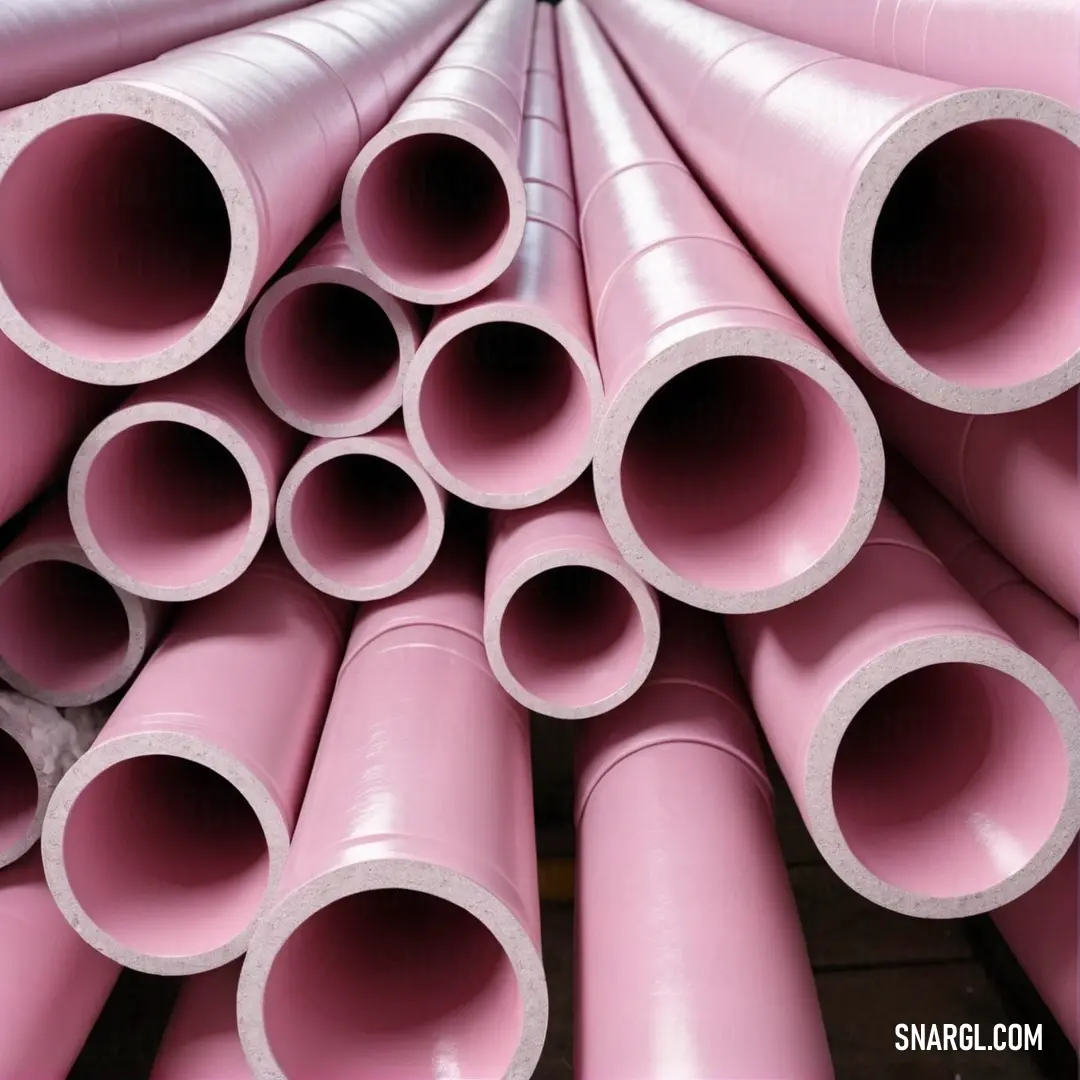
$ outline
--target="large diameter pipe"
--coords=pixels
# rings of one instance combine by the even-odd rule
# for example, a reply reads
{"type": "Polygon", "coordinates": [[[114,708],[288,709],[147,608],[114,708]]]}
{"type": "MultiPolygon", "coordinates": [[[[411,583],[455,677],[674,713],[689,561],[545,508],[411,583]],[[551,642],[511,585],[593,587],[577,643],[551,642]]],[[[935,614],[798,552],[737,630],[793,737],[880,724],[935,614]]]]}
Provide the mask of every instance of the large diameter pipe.
{"type": "Polygon", "coordinates": [[[1056,100],[1021,90],[968,88],[856,60],[765,33],[680,0],[588,0],[669,133],[730,220],[809,312],[870,370],[924,401],[961,412],[988,413],[1031,407],[1080,382],[1080,310],[1074,301],[1080,282],[1080,116],[1056,100]]]}
{"type": "Polygon", "coordinates": [[[758,610],[788,603],[822,586],[852,558],[871,527],[882,487],[883,453],[876,423],[858,388],[809,330],[716,212],[674,151],[587,10],[573,0],[564,0],[557,12],[585,264],[606,396],[593,469],[599,508],[626,562],[654,587],[691,605],[726,612],[758,610]]]}
{"type": "Polygon", "coordinates": [[[247,326],[245,351],[251,380],[268,407],[295,428],[318,437],[345,437],[366,434],[387,421],[402,405],[402,372],[412,363],[421,335],[420,317],[414,306],[383,291],[361,271],[349,250],[339,221],[328,229],[301,263],[273,283],[256,303],[247,326]]]}
{"type": "Polygon", "coordinates": [[[579,1080],[782,1077],[786,1080],[832,1080],[833,1071],[807,951],[772,821],[772,795],[755,730],[714,618],[667,601],[663,613],[663,642],[654,672],[636,697],[587,727],[578,748],[577,819],[575,1075],[579,1080]]]}
{"type": "Polygon", "coordinates": [[[45,814],[53,792],[67,770],[90,746],[105,720],[99,711],[84,707],[75,707],[62,711],[16,693],[0,691],[0,868],[15,862],[34,846],[40,838],[45,814]]]}
{"type": "Polygon", "coordinates": [[[532,711],[565,719],[582,719],[610,711],[638,691],[656,659],[661,630],[658,598],[653,589],[630,569],[619,554],[599,514],[588,480],[583,478],[566,491],[538,507],[492,514],[485,591],[484,638],[492,671],[509,694],[532,711]]]}
{"type": "Polygon", "coordinates": [[[369,435],[312,441],[285,478],[277,503],[277,532],[285,553],[300,575],[322,591],[345,599],[363,601],[387,597],[405,589],[430,568],[442,542],[445,525],[447,495],[423,468],[397,419],[369,435]]]}
{"type": "Polygon", "coordinates": [[[986,912],[1014,899],[1041,881],[1063,856],[1080,823],[1080,707],[1047,668],[1021,649],[957,582],[890,505],[885,502],[868,542],[844,572],[820,591],[782,610],[728,619],[729,632],[759,718],[815,843],[834,870],[854,889],[882,906],[910,915],[939,918],[986,912]]]}
{"type": "Polygon", "coordinates": [[[53,706],[87,705],[102,700],[123,687],[139,667],[148,650],[154,647],[166,613],[161,603],[132,595],[100,577],[75,536],[62,492],[44,504],[0,557],[0,677],[16,690],[53,706]]]}
{"type": "Polygon", "coordinates": [[[257,918],[266,911],[283,867],[344,642],[347,605],[320,595],[299,579],[272,545],[236,584],[184,609],[179,621],[116,708],[92,748],[68,771],[53,795],[44,823],[42,846],[49,883],[61,911],[88,942],[123,965],[156,974],[186,974],[221,966],[243,953],[257,918]]]}
{"type": "Polygon", "coordinates": [[[61,916],[47,887],[38,852],[30,852],[17,863],[0,871],[0,1016],[0,1076],[14,1080],[65,1080],[120,974],[120,966],[86,944],[61,916]]]}
{"type": "Polygon", "coordinates": [[[389,293],[423,304],[446,304],[466,298],[490,284],[508,268],[522,240],[526,214],[525,192],[518,162],[526,78],[536,7],[534,0],[487,0],[381,131],[367,142],[348,171],[341,197],[341,215],[349,245],[361,269],[389,293]]]}
{"type": "Polygon", "coordinates": [[[167,375],[199,359],[229,331],[292,252],[335,206],[350,164],[473,10],[479,0],[419,0],[404,6],[396,0],[326,0],[309,8],[171,52],[154,61],[57,94],[16,111],[0,131],[0,325],[29,355],[50,368],[89,382],[130,384],[167,375]]]}
{"type": "Polygon", "coordinates": [[[68,502],[73,528],[92,565],[105,579],[137,596],[160,600],[191,600],[210,594],[237,579],[255,558],[270,528],[279,487],[300,446],[301,436],[266,408],[247,377],[237,339],[224,342],[198,364],[140,388],[87,436],[73,459],[68,479],[68,502]]]}
{"type": "Polygon", "coordinates": [[[411,590],[362,609],[347,650],[276,904],[258,928],[245,959],[239,990],[240,1033],[257,1080],[385,1080],[389,1077],[431,1076],[526,1080],[537,1065],[547,1026],[547,994],[542,967],[527,713],[504,693],[487,668],[482,641],[481,577],[450,548],[411,590]]]}
{"type": "Polygon", "coordinates": [[[410,438],[425,466],[441,485],[467,501],[491,508],[512,509],[538,504],[566,489],[591,462],[604,392],[596,359],[582,261],[556,46],[554,9],[542,3],[539,7],[526,95],[519,166],[525,185],[527,215],[523,239],[511,265],[492,285],[467,301],[441,309],[408,370],[404,412],[410,438]]]}
{"type": "Polygon", "coordinates": [[[927,405],[880,381],[867,376],[858,378],[887,439],[1023,574],[1075,616],[1080,616],[1080,562],[1078,558],[1077,524],[1080,520],[1080,452],[1077,445],[1080,396],[1076,389],[1034,408],[1006,415],[970,417],[927,405]]]}
{"type": "Polygon", "coordinates": [[[1075,108],[1080,105],[1080,66],[1075,45],[1080,38],[1080,9],[1069,0],[1026,0],[1022,5],[1008,0],[891,0],[798,0],[695,0],[701,6],[771,32],[867,61],[970,86],[1005,86],[1023,88],[1060,99],[1075,108]]]}

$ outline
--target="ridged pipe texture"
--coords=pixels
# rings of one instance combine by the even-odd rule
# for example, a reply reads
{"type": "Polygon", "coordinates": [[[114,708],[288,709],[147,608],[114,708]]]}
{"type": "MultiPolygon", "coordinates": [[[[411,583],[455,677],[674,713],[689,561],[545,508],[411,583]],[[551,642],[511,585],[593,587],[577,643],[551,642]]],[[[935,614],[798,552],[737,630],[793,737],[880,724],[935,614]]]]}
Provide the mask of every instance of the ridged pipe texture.
{"type": "Polygon", "coordinates": [[[419,303],[443,305],[464,299],[489,285],[508,268],[522,240],[526,215],[525,191],[518,163],[526,79],[536,7],[534,0],[487,0],[380,132],[366,143],[349,170],[341,196],[341,214],[348,243],[361,269],[388,292],[419,303]]]}
{"type": "Polygon", "coordinates": [[[552,5],[539,4],[526,93],[519,168],[524,181],[527,213],[522,243],[510,266],[493,284],[469,300],[439,311],[408,371],[405,399],[406,426],[422,462],[441,485],[465,500],[485,507],[509,509],[539,504],[568,487],[590,464],[604,392],[595,354],[582,261],[555,36],[555,17],[552,5]]]}
{"type": "Polygon", "coordinates": [[[7,1080],[65,1080],[121,972],[120,966],[88,945],[63,919],[47,887],[39,854],[35,851],[0,871],[0,1008],[0,1075],[7,1080]]]}
{"type": "Polygon", "coordinates": [[[402,405],[402,373],[412,363],[422,334],[420,315],[414,306],[383,291],[360,270],[348,249],[340,221],[330,227],[300,264],[273,283],[256,303],[246,329],[245,349],[249,373],[260,395],[273,412],[299,430],[320,437],[344,437],[367,434],[388,420],[402,405]]]}
{"type": "Polygon", "coordinates": [[[5,58],[0,74],[0,110],[22,104],[63,89],[150,59],[177,46],[309,5],[311,0],[156,0],[152,4],[142,0],[7,0],[0,12],[0,54],[5,58]]]}
{"type": "Polygon", "coordinates": [[[1080,616],[1080,556],[1077,537],[1080,520],[1080,394],[1075,389],[1032,409],[1006,415],[970,417],[929,406],[884,383],[867,377],[859,379],[886,438],[1023,574],[1075,616],[1080,616]]]}
{"type": "Polygon", "coordinates": [[[491,516],[485,592],[484,636],[490,668],[508,693],[532,711],[565,719],[581,719],[607,712],[632,696],[646,679],[656,657],[660,636],[660,608],[655,591],[628,567],[612,541],[598,511],[588,478],[584,478],[542,506],[512,511],[495,511],[491,516]]]}
{"type": "Polygon", "coordinates": [[[62,472],[75,449],[85,436],[116,402],[119,394],[113,389],[76,382],[41,366],[0,332],[0,524],[4,523],[30,502],[62,472]]]}
{"type": "Polygon", "coordinates": [[[790,602],[822,586],[852,558],[871,528],[882,486],[883,454],[876,423],[859,390],[796,314],[716,212],[664,135],[587,10],[575,0],[563,0],[557,15],[585,265],[606,399],[592,469],[600,511],[627,563],[656,588],[694,606],[725,612],[762,610],[790,602]]]}
{"type": "Polygon", "coordinates": [[[728,619],[729,632],[759,718],[816,845],[837,874],[859,893],[892,910],[923,917],[955,917],[990,911],[1018,897],[1041,881],[1064,855],[1080,824],[1080,708],[1050,670],[1020,648],[964,589],[888,503],[884,503],[871,537],[843,574],[813,595],[782,610],[728,619]]]}
{"type": "Polygon", "coordinates": [[[542,966],[527,712],[506,695],[489,671],[482,644],[482,576],[452,543],[412,590],[363,608],[353,630],[276,903],[253,937],[242,971],[238,1005],[241,1037],[257,1080],[385,1080],[389,1077],[458,1076],[472,1080],[527,1080],[537,1064],[547,1027],[547,995],[542,966]]]}
{"type": "Polygon", "coordinates": [[[1080,106],[1080,9],[1070,0],[872,0],[695,0],[698,5],[765,30],[872,62],[970,86],[1004,86],[1022,88],[1055,97],[1074,107],[1080,106]]]}
{"type": "Polygon", "coordinates": [[[0,555],[0,678],[17,690],[51,706],[90,705],[111,695],[128,682],[158,639],[167,611],[161,603],[132,595],[101,577],[88,559],[71,526],[66,500],[59,492],[38,509],[17,538],[0,555]]]}
{"type": "Polygon", "coordinates": [[[277,532],[289,561],[305,579],[325,593],[350,600],[365,601],[387,597],[407,588],[429,568],[441,545],[445,528],[447,495],[422,467],[406,436],[399,416],[368,435],[337,439],[313,439],[283,481],[276,512],[277,532]]]}
{"type": "Polygon", "coordinates": [[[868,368],[924,401],[957,411],[979,413],[1009,411],[1037,405],[1080,381],[1080,309],[1074,301],[1080,284],[1080,116],[1056,100],[1018,89],[973,89],[844,57],[740,24],[683,0],[588,0],[667,130],[730,221],[811,314],[868,368]]]}
{"type": "Polygon", "coordinates": [[[65,772],[92,743],[104,721],[103,711],[84,707],[73,707],[62,711],[16,693],[0,690],[0,868],[18,860],[37,843],[41,834],[44,817],[53,792],[65,772]]]}
{"type": "Polygon", "coordinates": [[[156,974],[190,974],[223,965],[243,953],[256,920],[267,909],[282,871],[344,644],[349,606],[321,595],[297,577],[272,543],[241,579],[224,591],[184,608],[178,622],[116,708],[90,750],[64,775],[49,805],[42,835],[42,851],[50,886],[62,913],[90,944],[123,965],[156,974]]]}
{"type": "Polygon", "coordinates": [[[199,359],[230,330],[291,253],[335,206],[350,164],[476,7],[477,0],[325,0],[306,9],[176,50],[159,59],[56,94],[13,112],[0,134],[0,328],[39,363],[88,382],[130,384],[167,375],[199,359]]]}
{"type": "Polygon", "coordinates": [[[238,340],[233,336],[196,365],[141,387],[87,436],[73,459],[68,480],[68,505],[74,531],[94,568],[107,580],[133,594],[156,600],[192,600],[219,590],[238,578],[255,558],[271,526],[279,487],[300,448],[302,436],[273,414],[258,397],[247,376],[238,340]]]}
{"type": "Polygon", "coordinates": [[[575,1077],[581,1080],[783,1077],[787,1080],[832,1080],[833,1070],[805,943],[773,824],[772,797],[755,728],[714,617],[667,600],[664,605],[662,647],[652,674],[635,698],[585,727],[578,747],[576,923],[575,1077]]]}

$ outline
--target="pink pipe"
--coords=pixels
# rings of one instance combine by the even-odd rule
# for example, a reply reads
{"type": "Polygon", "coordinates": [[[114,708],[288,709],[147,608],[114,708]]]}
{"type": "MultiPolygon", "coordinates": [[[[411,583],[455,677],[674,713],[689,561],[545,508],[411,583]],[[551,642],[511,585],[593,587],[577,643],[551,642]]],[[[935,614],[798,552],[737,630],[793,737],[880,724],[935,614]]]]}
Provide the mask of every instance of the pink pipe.
{"type": "Polygon", "coordinates": [[[868,368],[922,400],[956,411],[978,413],[1009,411],[1036,405],[1080,381],[1080,167],[1080,116],[1055,100],[1020,90],[970,89],[844,57],[750,28],[681,0],[588,0],[672,138],[732,223],[811,314],[868,368]]]}
{"type": "Polygon", "coordinates": [[[398,418],[367,436],[312,441],[284,480],[277,504],[277,532],[286,555],[300,575],[323,592],[349,600],[373,600],[398,593],[418,579],[431,565],[443,539],[447,495],[422,468],[398,418]]]}
{"type": "Polygon", "coordinates": [[[1002,416],[967,417],[927,405],[877,380],[867,377],[859,379],[887,438],[921,471],[967,520],[1033,582],[1074,615],[1080,617],[1080,567],[1077,544],[1077,524],[1080,520],[1080,482],[1078,478],[1078,418],[1080,398],[1075,390],[1031,409],[1002,416]]]}
{"type": "Polygon", "coordinates": [[[290,254],[336,204],[349,165],[475,8],[478,0],[325,0],[304,10],[180,49],[151,62],[63,92],[18,111],[0,133],[0,328],[35,359],[49,367],[92,383],[132,384],[169,374],[199,359],[229,331],[290,254]]]}
{"type": "Polygon", "coordinates": [[[5,61],[0,73],[0,109],[22,104],[148,59],[180,45],[311,4],[311,0],[185,0],[157,0],[149,5],[143,0],[7,0],[0,12],[0,53],[5,61]]]}
{"type": "Polygon", "coordinates": [[[191,600],[221,589],[241,575],[257,554],[269,530],[278,489],[299,447],[300,436],[266,408],[249,382],[235,337],[219,346],[198,365],[142,387],[90,433],[75,456],[69,475],[68,500],[73,528],[92,565],[105,579],[135,595],[158,600],[191,600]]]}
{"type": "Polygon", "coordinates": [[[91,945],[122,964],[155,974],[188,974],[223,965],[243,953],[256,920],[267,910],[282,870],[343,645],[347,606],[318,594],[297,577],[271,545],[239,581],[216,595],[184,608],[176,626],[125,695],[91,749],[74,764],[57,787],[45,818],[41,844],[49,883],[61,911],[91,945]]]}
{"type": "Polygon", "coordinates": [[[852,888],[884,907],[907,914],[933,918],[963,916],[991,910],[1016,898],[1043,879],[1062,857],[1080,825],[1080,708],[1043,664],[1022,651],[947,571],[888,503],[884,503],[870,539],[846,570],[822,590],[785,609],[728,620],[731,637],[761,724],[815,842],[830,865],[852,888]]]}
{"type": "Polygon", "coordinates": [[[116,393],[110,389],[79,383],[61,376],[36,363],[0,332],[0,524],[4,523],[37,496],[65,467],[77,445],[114,402],[116,393]]]}
{"type": "Polygon", "coordinates": [[[0,1000],[0,1077],[12,1080],[65,1080],[120,973],[119,966],[87,945],[61,917],[46,884],[39,855],[35,851],[0,872],[0,1000]]]}
{"type": "Polygon", "coordinates": [[[671,1080],[675,1078],[832,1080],[833,1070],[802,931],[774,829],[771,792],[755,730],[715,620],[706,614],[666,601],[663,612],[663,644],[654,671],[637,697],[588,727],[578,748],[575,1077],[579,1080],[671,1080]]]}
{"type": "Polygon", "coordinates": [[[1022,88],[1059,98],[1075,108],[1080,105],[1080,65],[1077,61],[1077,46],[1080,41],[1080,11],[1071,0],[894,0],[711,0],[695,0],[699,5],[769,31],[853,57],[971,86],[1008,86],[1022,88]]]}
{"type": "Polygon", "coordinates": [[[559,6],[562,58],[585,262],[606,396],[593,469],[600,511],[625,561],[655,588],[695,606],[726,612],[764,609],[790,602],[824,584],[852,558],[868,532],[880,497],[883,468],[881,441],[872,414],[851,379],[832,359],[723,222],[675,153],[589,14],[577,1],[567,0],[559,6]]]}
{"type": "Polygon", "coordinates": [[[383,129],[366,143],[348,172],[341,198],[341,214],[348,243],[361,269],[389,293],[424,304],[446,304],[467,298],[490,284],[508,268],[522,240],[526,215],[526,198],[518,160],[527,69],[536,7],[534,0],[487,0],[383,129]]]}
{"type": "Polygon", "coordinates": [[[660,638],[659,603],[655,592],[626,565],[607,532],[586,477],[542,506],[522,510],[497,512],[492,516],[485,590],[484,637],[490,669],[509,694],[532,711],[560,718],[581,719],[610,711],[637,692],[653,667],[660,638]]]}
{"type": "Polygon", "coordinates": [[[388,420],[402,405],[402,372],[412,363],[422,332],[417,309],[382,290],[361,271],[346,245],[341,223],[333,224],[299,265],[270,286],[256,304],[247,327],[245,348],[249,373],[262,399],[278,416],[300,430],[315,436],[343,437],[367,434],[388,420]]]}
{"type": "Polygon", "coordinates": [[[353,630],[276,903],[254,934],[241,975],[238,1007],[241,1037],[255,1078],[266,1080],[374,1080],[424,1076],[527,1080],[537,1064],[547,1026],[547,993],[542,969],[527,713],[504,694],[487,667],[482,641],[481,576],[452,549],[406,594],[364,608],[353,630]]]}
{"type": "Polygon", "coordinates": [[[524,179],[527,215],[523,240],[510,266],[493,284],[469,300],[440,311],[408,370],[404,414],[410,438],[425,466],[443,486],[465,500],[486,507],[509,509],[539,504],[569,486],[590,464],[604,391],[596,361],[581,254],[555,38],[554,9],[540,3],[526,94],[519,168],[524,179]]]}
{"type": "Polygon", "coordinates": [[[81,707],[70,708],[61,713],[54,708],[18,694],[0,691],[0,868],[15,862],[37,843],[48,804],[57,784],[68,768],[90,746],[105,719],[97,710],[81,707]]]}
{"type": "Polygon", "coordinates": [[[53,706],[87,705],[104,699],[125,685],[156,641],[166,613],[160,603],[126,593],[98,575],[75,536],[62,493],[50,499],[0,557],[0,677],[16,690],[53,706]]]}

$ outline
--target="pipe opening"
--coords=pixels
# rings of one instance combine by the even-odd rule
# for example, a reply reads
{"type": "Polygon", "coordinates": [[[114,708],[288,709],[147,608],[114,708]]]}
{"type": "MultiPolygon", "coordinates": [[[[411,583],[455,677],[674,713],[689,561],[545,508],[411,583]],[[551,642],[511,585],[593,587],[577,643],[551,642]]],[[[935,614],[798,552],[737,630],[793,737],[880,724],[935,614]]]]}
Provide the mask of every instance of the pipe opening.
{"type": "Polygon", "coordinates": [[[88,783],[72,805],[63,833],[63,854],[70,890],[94,924],[126,948],[150,956],[168,958],[199,955],[226,946],[245,931],[255,917],[269,882],[269,856],[266,839],[256,814],[240,792],[220,774],[196,762],[162,753],[125,759],[105,769],[88,783]]]}
{"type": "Polygon", "coordinates": [[[595,705],[623,689],[631,679],[645,649],[645,632],[637,606],[624,586],[607,572],[586,566],[562,566],[543,571],[526,581],[512,596],[503,615],[501,634],[502,655],[513,677],[531,694],[565,708],[595,705]]]}
{"type": "Polygon", "coordinates": [[[390,144],[371,161],[360,180],[355,201],[355,220],[370,261],[390,278],[414,289],[451,290],[470,286],[475,278],[489,273],[510,227],[510,203],[503,178],[489,157],[477,147],[456,136],[435,133],[413,135],[390,144]]]}
{"type": "Polygon", "coordinates": [[[384,889],[355,894],[328,905],[303,923],[290,937],[275,958],[269,974],[263,1008],[268,1040],[282,1073],[303,1080],[386,1080],[390,1077],[432,1076],[492,1080],[504,1077],[521,1035],[524,1008],[510,959],[490,932],[472,914],[442,898],[405,889],[384,889]]]}
{"type": "Polygon", "coordinates": [[[7,731],[0,730],[0,856],[24,841],[37,812],[38,798],[38,782],[34,768],[23,749],[7,731]]]}
{"type": "Polygon", "coordinates": [[[129,642],[129,624],[123,603],[112,586],[92,570],[63,560],[44,560],[30,563],[14,571],[0,586],[0,653],[10,670],[43,691],[54,693],[80,693],[94,690],[112,678],[126,659],[129,642]]]}
{"type": "Polygon", "coordinates": [[[856,858],[882,881],[914,893],[937,897],[964,896],[995,886],[1022,868],[1051,836],[1064,805],[1068,786],[1067,752],[1053,717],[1036,694],[1013,677],[979,664],[942,663],[907,673],[874,695],[853,719],[837,749],[832,786],[834,809],[841,832],[856,858]]]}
{"type": "Polygon", "coordinates": [[[675,376],[644,405],[627,438],[620,472],[626,510],[645,547],[671,571],[708,588],[749,592],[780,585],[803,573],[825,555],[847,526],[859,487],[860,461],[855,438],[842,411],[818,383],[787,365],[757,356],[711,358],[675,376]]]}
{"type": "Polygon", "coordinates": [[[366,454],[344,454],[319,463],[299,484],[292,504],[291,521],[294,543],[311,567],[332,580],[353,588],[372,588],[387,584],[406,573],[421,555],[430,527],[426,504],[416,482],[399,466],[380,457],[366,454]]]}
{"type": "Polygon", "coordinates": [[[587,384],[567,351],[550,335],[534,327],[514,322],[493,322],[472,327],[453,337],[434,357],[424,377],[419,403],[421,422],[432,453],[451,475],[479,491],[502,494],[524,494],[553,483],[574,467],[590,434],[591,412],[587,384]]]}
{"type": "Polygon", "coordinates": [[[85,512],[94,537],[104,554],[122,571],[141,582],[158,587],[180,587],[198,584],[228,566],[241,553],[252,523],[252,499],[247,480],[237,460],[222,443],[204,431],[179,422],[153,421],[128,427],[107,441],[93,460],[86,479],[85,512]]]}
{"type": "Polygon", "coordinates": [[[212,174],[187,145],[149,122],[116,115],[92,115],[71,119],[45,132],[21,151],[0,181],[0,277],[12,303],[39,335],[70,353],[94,362],[121,362],[156,353],[180,342],[207,314],[222,289],[231,256],[231,234],[226,204],[212,174]]]}
{"type": "Polygon", "coordinates": [[[899,176],[883,206],[874,233],[872,253],[873,282],[881,314],[896,340],[916,362],[943,378],[971,386],[1009,386],[1052,372],[1080,347],[1080,179],[1080,149],[1057,132],[1020,120],[994,120],[973,124],[944,135],[918,154],[899,176]]]}
{"type": "Polygon", "coordinates": [[[260,339],[261,369],[276,396],[290,409],[311,422],[336,424],[363,420],[385,400],[395,386],[400,358],[399,341],[389,317],[373,298],[343,284],[321,282],[296,288],[279,301],[265,324],[260,339]]]}

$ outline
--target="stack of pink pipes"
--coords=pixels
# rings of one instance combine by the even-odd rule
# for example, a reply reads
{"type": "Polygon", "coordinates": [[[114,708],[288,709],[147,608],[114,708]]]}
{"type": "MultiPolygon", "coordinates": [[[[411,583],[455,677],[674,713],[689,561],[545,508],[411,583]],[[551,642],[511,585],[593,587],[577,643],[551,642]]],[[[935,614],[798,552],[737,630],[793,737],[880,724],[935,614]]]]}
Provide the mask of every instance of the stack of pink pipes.
{"type": "Polygon", "coordinates": [[[576,723],[575,1075],[583,1080],[829,1080],[834,1074],[813,975],[772,819],[772,775],[786,784],[823,859],[856,892],[903,916],[940,919],[988,913],[1074,1046],[1080,1041],[1077,833],[1080,828],[1080,64],[1080,7],[1039,0],[283,0],[8,0],[0,17],[0,707],[0,1080],[64,1080],[123,967],[186,979],[151,1074],[155,1080],[526,1080],[540,1064],[548,1025],[529,738],[545,738],[549,716],[576,723]]]}

